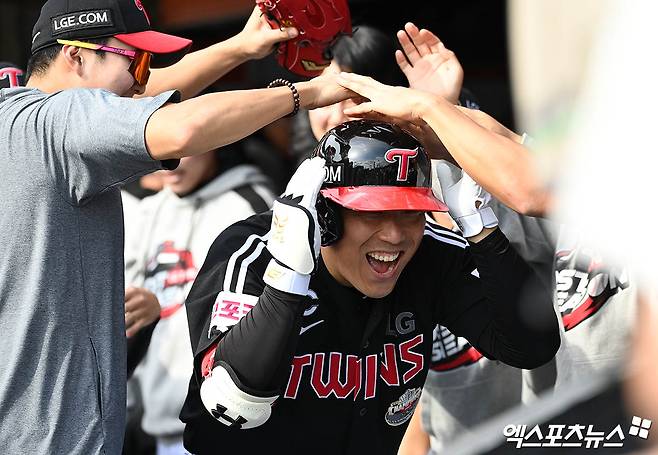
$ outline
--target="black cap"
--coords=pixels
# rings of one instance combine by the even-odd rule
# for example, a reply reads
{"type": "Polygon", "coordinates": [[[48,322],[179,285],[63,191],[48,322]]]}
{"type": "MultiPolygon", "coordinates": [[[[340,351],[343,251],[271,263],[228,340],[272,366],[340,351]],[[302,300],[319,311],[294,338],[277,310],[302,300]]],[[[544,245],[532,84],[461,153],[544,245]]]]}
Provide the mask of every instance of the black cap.
{"type": "Polygon", "coordinates": [[[24,71],[12,63],[6,62],[0,62],[0,88],[12,88],[17,87],[24,86],[24,71]]]}
{"type": "Polygon", "coordinates": [[[57,39],[80,40],[92,38],[114,37],[127,44],[136,48],[157,54],[184,53],[191,45],[191,41],[184,38],[152,31],[148,15],[140,0],[48,0],[43,6],[39,17],[33,29],[31,50],[33,54],[44,48],[57,43],[57,39]]]}

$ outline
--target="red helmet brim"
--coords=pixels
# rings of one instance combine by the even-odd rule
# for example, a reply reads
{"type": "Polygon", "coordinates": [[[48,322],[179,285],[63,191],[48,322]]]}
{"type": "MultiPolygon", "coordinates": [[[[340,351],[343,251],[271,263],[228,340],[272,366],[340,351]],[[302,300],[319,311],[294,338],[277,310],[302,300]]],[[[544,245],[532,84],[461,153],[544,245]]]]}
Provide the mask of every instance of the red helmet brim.
{"type": "Polygon", "coordinates": [[[417,187],[371,186],[360,186],[356,187],[346,187],[326,188],[321,190],[322,195],[346,208],[357,211],[399,211],[403,210],[447,212],[448,208],[445,204],[435,197],[431,188],[417,187]]]}

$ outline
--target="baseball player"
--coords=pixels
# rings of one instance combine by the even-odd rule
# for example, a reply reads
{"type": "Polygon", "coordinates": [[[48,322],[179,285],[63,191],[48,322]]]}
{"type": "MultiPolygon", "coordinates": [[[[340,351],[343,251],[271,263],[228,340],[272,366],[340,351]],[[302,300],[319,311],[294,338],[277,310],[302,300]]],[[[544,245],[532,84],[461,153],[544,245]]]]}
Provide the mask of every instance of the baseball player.
{"type": "Polygon", "coordinates": [[[353,121],[335,127],[322,138],[312,159],[303,162],[291,179],[284,195],[276,200],[272,211],[233,225],[216,239],[186,301],[194,359],[194,373],[181,418],[186,423],[185,447],[195,454],[216,453],[219,448],[258,454],[283,449],[288,453],[395,453],[418,401],[430,362],[433,329],[438,321],[466,338],[484,354],[522,368],[534,368],[552,358],[560,343],[549,294],[536,295],[532,308],[519,308],[525,281],[538,281],[525,262],[521,260],[496,226],[497,222],[487,204],[490,197],[465,176],[453,177],[461,202],[450,206],[451,215],[462,225],[467,239],[426,220],[425,212],[448,210],[431,192],[430,162],[421,144],[395,125],[372,121],[353,121]],[[522,315],[532,311],[533,325],[522,315]]]}

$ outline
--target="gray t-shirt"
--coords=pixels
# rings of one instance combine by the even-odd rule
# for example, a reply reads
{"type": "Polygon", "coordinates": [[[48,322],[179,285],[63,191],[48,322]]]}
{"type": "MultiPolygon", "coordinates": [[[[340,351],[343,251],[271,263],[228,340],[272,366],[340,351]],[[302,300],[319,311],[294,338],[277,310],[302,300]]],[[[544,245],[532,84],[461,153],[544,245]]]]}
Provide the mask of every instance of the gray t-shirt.
{"type": "Polygon", "coordinates": [[[121,452],[125,415],[126,352],[125,343],[123,257],[123,223],[119,183],[163,167],[162,163],[151,158],[146,148],[144,133],[146,124],[151,114],[172,98],[173,92],[137,100],[122,98],[104,90],[74,89],[48,94],[32,89],[2,89],[0,94],[0,159],[2,163],[0,227],[0,332],[3,337],[0,347],[0,417],[0,446],[6,454],[117,454],[121,452]]]}

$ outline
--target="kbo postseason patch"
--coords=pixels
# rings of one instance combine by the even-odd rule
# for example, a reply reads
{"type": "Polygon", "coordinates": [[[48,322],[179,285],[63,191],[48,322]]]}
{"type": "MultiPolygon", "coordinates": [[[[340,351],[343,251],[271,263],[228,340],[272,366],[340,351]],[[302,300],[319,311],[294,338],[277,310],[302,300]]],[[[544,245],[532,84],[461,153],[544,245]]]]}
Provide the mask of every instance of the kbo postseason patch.
{"type": "Polygon", "coordinates": [[[412,388],[405,391],[399,399],[390,405],[385,416],[385,419],[388,424],[392,426],[398,426],[409,420],[413,414],[418,401],[420,398],[422,392],[422,388],[412,388]]]}

